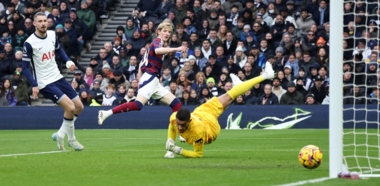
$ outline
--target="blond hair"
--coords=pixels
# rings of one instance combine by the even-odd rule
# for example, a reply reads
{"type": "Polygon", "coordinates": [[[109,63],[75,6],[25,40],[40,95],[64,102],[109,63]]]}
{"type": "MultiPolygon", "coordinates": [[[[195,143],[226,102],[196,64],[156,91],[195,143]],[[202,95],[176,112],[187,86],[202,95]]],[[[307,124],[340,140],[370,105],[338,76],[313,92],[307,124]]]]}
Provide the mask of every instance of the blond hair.
{"type": "Polygon", "coordinates": [[[173,29],[172,24],[168,22],[163,22],[159,24],[156,30],[156,34],[158,37],[158,31],[160,31],[165,28],[168,28],[171,32],[173,29]]]}

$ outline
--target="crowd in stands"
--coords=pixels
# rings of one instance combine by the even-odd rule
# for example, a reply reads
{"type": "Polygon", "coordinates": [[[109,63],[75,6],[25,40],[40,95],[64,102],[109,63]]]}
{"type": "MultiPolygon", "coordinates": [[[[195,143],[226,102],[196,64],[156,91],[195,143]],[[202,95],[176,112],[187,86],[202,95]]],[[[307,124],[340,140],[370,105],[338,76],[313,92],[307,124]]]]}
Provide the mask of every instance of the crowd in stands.
{"type": "MultiPolygon", "coordinates": [[[[177,0],[140,0],[137,6],[126,19],[125,25],[118,26],[115,31],[115,37],[112,41],[106,42],[97,55],[92,57],[87,66],[77,65],[78,69],[71,83],[85,105],[97,105],[110,106],[134,100],[138,90],[138,82],[136,78],[138,66],[152,40],[156,37],[155,28],[162,21],[171,22],[174,29],[168,44],[169,47],[187,46],[190,50],[165,56],[160,80],[162,84],[181,100],[183,105],[199,105],[213,97],[223,94],[233,87],[229,74],[236,74],[242,81],[258,76],[268,60],[276,72],[276,77],[271,81],[265,81],[236,99],[234,105],[313,104],[329,104],[329,53],[334,51],[329,49],[330,37],[330,17],[329,0],[177,0]]],[[[380,8],[378,0],[355,0],[344,4],[344,53],[341,60],[344,72],[343,82],[344,86],[345,104],[361,104],[368,103],[379,104],[379,93],[378,89],[380,73],[378,69],[379,55],[379,40],[380,8]]],[[[85,0],[80,2],[76,0],[42,2],[39,10],[45,10],[51,22],[51,28],[56,30],[58,36],[70,55],[77,56],[76,51],[80,51],[93,32],[93,21],[87,20],[89,8],[98,16],[103,14],[101,10],[94,7],[96,0],[85,0]],[[57,16],[60,13],[69,17],[58,21],[57,16]],[[74,1],[77,5],[74,10],[71,5],[74,1]],[[67,8],[62,11],[62,3],[67,8]]],[[[24,24],[18,23],[17,13],[5,14],[0,21],[2,31],[1,46],[4,40],[4,53],[0,53],[0,70],[2,70],[2,61],[6,58],[16,60],[7,50],[6,44],[12,42],[11,50],[16,52],[16,46],[22,47],[22,36],[32,33],[26,23],[30,18],[28,8],[24,8],[24,24]],[[11,23],[19,26],[11,26],[11,23]]],[[[161,104],[156,100],[150,100],[149,105],[161,104]]],[[[2,88],[0,92],[14,92],[11,84],[11,91],[2,88]]],[[[12,0],[14,6],[24,2],[12,0]]],[[[27,3],[25,7],[35,7],[27,3]]]]}

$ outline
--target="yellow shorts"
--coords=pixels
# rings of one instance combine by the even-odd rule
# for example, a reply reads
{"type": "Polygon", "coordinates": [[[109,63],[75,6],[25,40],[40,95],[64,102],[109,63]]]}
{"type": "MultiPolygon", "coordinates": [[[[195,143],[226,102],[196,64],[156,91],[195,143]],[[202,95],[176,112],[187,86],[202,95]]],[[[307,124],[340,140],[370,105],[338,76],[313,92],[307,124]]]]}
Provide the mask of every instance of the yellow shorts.
{"type": "Polygon", "coordinates": [[[220,126],[218,120],[219,116],[224,112],[224,108],[217,97],[213,97],[213,98],[196,108],[193,112],[193,114],[197,116],[202,119],[202,120],[208,127],[208,138],[207,142],[210,143],[215,140],[220,132],[220,126]]]}

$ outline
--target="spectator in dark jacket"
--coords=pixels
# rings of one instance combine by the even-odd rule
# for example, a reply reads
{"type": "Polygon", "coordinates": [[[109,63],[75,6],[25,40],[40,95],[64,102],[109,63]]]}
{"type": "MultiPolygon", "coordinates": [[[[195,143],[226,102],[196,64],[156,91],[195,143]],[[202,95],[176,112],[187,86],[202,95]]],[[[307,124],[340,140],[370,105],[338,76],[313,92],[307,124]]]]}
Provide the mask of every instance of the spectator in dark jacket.
{"type": "Polygon", "coordinates": [[[140,29],[136,28],[133,33],[133,35],[130,41],[132,44],[132,49],[136,51],[140,51],[141,48],[144,47],[146,42],[145,41],[142,37],[141,39],[141,33],[140,29]]]}
{"type": "Polygon", "coordinates": [[[304,104],[304,96],[296,90],[295,83],[293,82],[289,82],[287,86],[287,92],[281,96],[280,103],[280,104],[285,105],[299,105],[304,104]]]}
{"type": "Polygon", "coordinates": [[[258,104],[261,105],[274,105],[279,104],[278,99],[278,97],[273,93],[272,92],[272,85],[268,84],[267,83],[264,87],[264,94],[258,98],[258,104]]]}

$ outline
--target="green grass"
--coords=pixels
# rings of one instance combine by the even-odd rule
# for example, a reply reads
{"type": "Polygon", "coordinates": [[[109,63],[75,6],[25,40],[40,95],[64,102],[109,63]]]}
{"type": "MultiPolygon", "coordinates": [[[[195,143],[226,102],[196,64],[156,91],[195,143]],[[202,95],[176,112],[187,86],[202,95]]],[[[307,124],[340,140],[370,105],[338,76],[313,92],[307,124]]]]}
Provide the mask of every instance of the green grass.
{"type": "MultiPolygon", "coordinates": [[[[240,130],[236,131],[222,130],[220,135],[216,141],[205,147],[204,159],[191,159],[178,156],[174,159],[164,159],[167,130],[77,130],[76,135],[81,143],[85,146],[85,150],[81,152],[76,152],[66,146],[69,151],[60,153],[2,157],[1,155],[53,151],[57,149],[50,137],[54,130],[30,130],[18,131],[0,131],[0,184],[5,186],[12,185],[89,185],[93,186],[100,185],[216,185],[277,185],[324,177],[328,177],[328,130],[322,130],[240,130]],[[320,147],[324,153],[324,161],[319,168],[312,170],[305,169],[299,165],[297,158],[299,150],[306,144],[314,144],[320,147]]],[[[364,180],[352,180],[334,179],[310,185],[364,185],[368,186],[379,185],[380,179],[371,178],[364,180]]],[[[186,149],[191,149],[191,145],[183,144],[176,143],[186,149]]]]}

